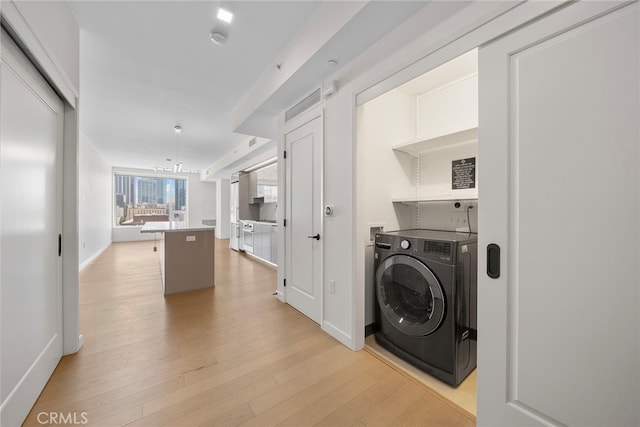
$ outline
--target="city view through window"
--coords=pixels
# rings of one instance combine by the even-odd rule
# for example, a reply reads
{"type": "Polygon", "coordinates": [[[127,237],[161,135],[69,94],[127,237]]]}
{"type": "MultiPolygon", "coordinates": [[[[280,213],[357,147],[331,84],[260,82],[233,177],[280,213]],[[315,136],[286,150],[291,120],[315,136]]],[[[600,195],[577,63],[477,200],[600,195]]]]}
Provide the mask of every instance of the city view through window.
{"type": "Polygon", "coordinates": [[[151,177],[141,176],[123,175],[115,174],[115,221],[117,225],[125,226],[134,225],[142,225],[147,222],[160,221],[167,221],[176,219],[183,220],[186,209],[187,180],[179,178],[151,177]]]}

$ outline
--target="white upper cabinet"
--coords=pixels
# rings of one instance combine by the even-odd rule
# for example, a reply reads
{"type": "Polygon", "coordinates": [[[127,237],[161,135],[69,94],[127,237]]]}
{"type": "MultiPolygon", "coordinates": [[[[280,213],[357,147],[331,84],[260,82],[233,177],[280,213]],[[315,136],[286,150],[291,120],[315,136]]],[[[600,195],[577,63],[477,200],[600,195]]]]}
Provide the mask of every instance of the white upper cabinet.
{"type": "Polygon", "coordinates": [[[257,197],[264,197],[264,203],[273,203],[277,202],[278,184],[277,167],[277,163],[275,163],[260,169],[255,172],[256,176],[256,189],[257,197]]]}

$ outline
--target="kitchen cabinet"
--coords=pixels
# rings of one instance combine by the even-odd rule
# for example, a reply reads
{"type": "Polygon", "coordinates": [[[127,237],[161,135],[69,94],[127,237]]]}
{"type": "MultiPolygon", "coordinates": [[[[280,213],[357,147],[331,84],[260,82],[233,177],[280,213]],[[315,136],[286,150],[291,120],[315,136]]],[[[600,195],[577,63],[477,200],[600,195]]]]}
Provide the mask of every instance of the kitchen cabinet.
{"type": "Polygon", "coordinates": [[[257,197],[262,198],[264,203],[273,203],[277,202],[278,178],[278,173],[277,162],[267,166],[256,171],[256,191],[257,197]]]}
{"type": "Polygon", "coordinates": [[[238,223],[231,223],[230,230],[230,248],[237,251],[239,250],[240,234],[240,227],[238,223]]]}
{"type": "Polygon", "coordinates": [[[248,173],[248,193],[249,203],[258,203],[262,202],[267,203],[272,203],[277,202],[277,163],[264,168],[248,173]]]}
{"type": "Polygon", "coordinates": [[[254,199],[260,197],[258,193],[258,173],[257,171],[253,171],[248,174],[249,196],[249,203],[255,203],[254,199]]]}
{"type": "Polygon", "coordinates": [[[215,242],[214,227],[185,227],[183,222],[148,222],[141,228],[141,233],[164,233],[164,238],[159,240],[160,268],[164,295],[214,287],[214,254],[215,242]]]}
{"type": "Polygon", "coordinates": [[[253,199],[251,196],[251,190],[252,178],[250,173],[239,173],[238,192],[239,216],[238,220],[259,220],[259,206],[253,204],[253,199]]]}
{"type": "Polygon", "coordinates": [[[275,264],[277,263],[277,227],[274,223],[260,222],[254,222],[253,245],[253,255],[265,261],[275,264]]]}
{"type": "Polygon", "coordinates": [[[240,173],[239,178],[238,197],[239,211],[239,215],[238,220],[247,220],[251,219],[249,211],[249,175],[240,173]]]}
{"type": "Polygon", "coordinates": [[[264,223],[256,222],[254,225],[254,249],[253,254],[258,257],[266,261],[271,262],[271,229],[272,227],[270,223],[264,223]]]}
{"type": "MultiPolygon", "coordinates": [[[[261,212],[267,203],[277,203],[278,180],[277,173],[277,162],[257,170],[239,174],[238,191],[239,213],[239,220],[249,220],[258,221],[262,218],[269,218],[268,214],[261,215],[261,212]]],[[[270,205],[269,210],[275,207],[270,205]]]]}

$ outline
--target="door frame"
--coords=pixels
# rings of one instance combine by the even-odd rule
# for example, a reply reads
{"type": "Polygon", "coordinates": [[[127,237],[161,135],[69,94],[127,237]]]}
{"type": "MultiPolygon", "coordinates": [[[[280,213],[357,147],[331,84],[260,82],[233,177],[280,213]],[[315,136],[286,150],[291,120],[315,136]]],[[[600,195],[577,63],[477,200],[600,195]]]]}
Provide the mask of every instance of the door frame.
{"type": "MultiPolygon", "coordinates": [[[[485,3],[479,2],[471,5],[454,15],[464,22],[459,27],[443,37],[439,34],[435,42],[417,48],[412,52],[406,52],[401,60],[396,59],[393,67],[387,66],[377,78],[359,81],[352,93],[354,164],[354,235],[353,258],[355,262],[353,274],[355,284],[352,314],[354,328],[351,349],[358,350],[364,347],[365,263],[364,249],[358,244],[369,240],[369,232],[365,216],[360,207],[364,205],[365,184],[363,174],[364,149],[357,139],[357,110],[360,105],[471,50],[479,47],[506,34],[514,29],[554,12],[571,4],[561,0],[553,0],[542,2],[501,2],[487,13],[485,3]]],[[[425,36],[430,36],[428,31],[425,36]]]]}
{"type": "MultiPolygon", "coordinates": [[[[281,212],[280,224],[289,219],[287,216],[290,208],[287,196],[290,185],[290,160],[283,155],[286,150],[286,135],[295,130],[307,124],[316,118],[320,118],[320,125],[319,150],[322,154],[319,160],[319,178],[320,182],[319,207],[324,206],[324,110],[321,100],[319,104],[302,113],[288,122],[283,122],[279,136],[279,174],[283,174],[278,181],[284,185],[279,186],[278,199],[284,207],[281,212]]],[[[281,238],[278,243],[280,254],[284,253],[283,257],[278,256],[278,298],[283,302],[287,303],[287,290],[284,283],[290,271],[290,227],[282,227],[281,238]]],[[[318,242],[320,246],[319,251],[320,309],[320,326],[324,331],[324,216],[320,211],[319,224],[321,238],[318,242]]]]}
{"type": "Polygon", "coordinates": [[[386,67],[384,74],[375,79],[364,80],[353,90],[352,111],[353,116],[354,176],[353,190],[354,196],[354,232],[352,253],[355,264],[353,275],[354,279],[354,299],[352,309],[352,322],[354,326],[351,349],[358,350],[364,347],[365,309],[365,261],[364,250],[359,243],[370,240],[365,215],[361,208],[364,204],[365,184],[362,174],[365,148],[357,142],[357,111],[359,106],[414,78],[419,76],[471,50],[479,47],[515,29],[543,16],[553,13],[571,4],[561,0],[553,0],[542,2],[502,2],[488,13],[483,2],[473,4],[459,12],[462,24],[442,39],[439,33],[437,41],[420,48],[421,55],[414,52],[407,53],[402,61],[396,62],[393,67],[386,67]]]}
{"type": "MultiPolygon", "coordinates": [[[[472,17],[472,13],[468,11],[461,12],[460,20],[464,22],[450,34],[445,32],[446,36],[431,44],[427,43],[421,51],[423,55],[416,55],[417,49],[412,52],[403,52],[402,58],[391,65],[385,61],[384,75],[360,81],[353,91],[352,112],[355,118],[359,106],[432,69],[474,48],[478,48],[499,38],[518,28],[571,5],[571,3],[558,1],[548,2],[526,2],[510,4],[503,4],[504,10],[495,10],[488,15],[484,10],[472,17]]],[[[363,159],[364,149],[355,136],[353,142],[355,154],[353,162],[354,172],[354,233],[352,254],[355,261],[354,274],[354,300],[352,308],[352,317],[355,326],[352,349],[357,350],[364,346],[364,323],[365,265],[364,252],[359,243],[368,239],[369,232],[366,226],[366,219],[361,209],[364,204],[364,182],[361,172],[364,168],[363,159]]],[[[624,2],[617,1],[609,3],[611,9],[624,2]]],[[[353,131],[357,136],[357,126],[354,120],[353,131]]],[[[479,299],[483,290],[478,288],[479,299]]],[[[480,256],[478,266],[482,266],[480,256]]]]}

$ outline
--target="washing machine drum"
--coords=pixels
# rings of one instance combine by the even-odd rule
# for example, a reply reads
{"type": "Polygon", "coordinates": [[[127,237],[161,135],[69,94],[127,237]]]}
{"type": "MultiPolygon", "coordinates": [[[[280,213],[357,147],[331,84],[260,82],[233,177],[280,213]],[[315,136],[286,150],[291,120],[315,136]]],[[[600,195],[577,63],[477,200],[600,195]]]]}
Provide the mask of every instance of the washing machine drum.
{"type": "Polygon", "coordinates": [[[442,322],[445,311],[445,302],[443,289],[436,277],[426,265],[415,258],[405,255],[400,254],[390,256],[381,262],[376,272],[376,288],[378,304],[382,315],[394,326],[403,333],[414,336],[422,336],[430,334],[436,330],[442,322]]]}

